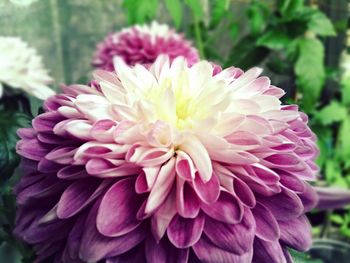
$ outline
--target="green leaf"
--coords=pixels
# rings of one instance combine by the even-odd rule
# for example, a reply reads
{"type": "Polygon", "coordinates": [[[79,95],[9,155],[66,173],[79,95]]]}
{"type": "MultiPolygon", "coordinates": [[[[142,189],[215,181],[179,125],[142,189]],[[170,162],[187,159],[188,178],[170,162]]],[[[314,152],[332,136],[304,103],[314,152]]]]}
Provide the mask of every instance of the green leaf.
{"type": "MultiPolygon", "coordinates": [[[[339,162],[336,161],[331,159],[328,159],[325,164],[325,178],[327,182],[334,185],[337,181],[338,186],[342,178],[342,174],[339,162]]],[[[345,185],[346,187],[346,182],[345,185]]],[[[341,182],[340,184],[342,184],[341,182]]]]}
{"type": "Polygon", "coordinates": [[[347,110],[343,105],[336,101],[332,101],[331,103],[323,108],[319,111],[315,113],[315,119],[319,122],[324,125],[328,125],[335,122],[340,122],[344,120],[346,118],[347,114],[347,110]]]}
{"type": "Polygon", "coordinates": [[[173,20],[176,27],[176,28],[180,28],[182,19],[182,8],[180,0],[165,0],[165,4],[168,11],[173,20]]]}
{"type": "Polygon", "coordinates": [[[323,87],[325,79],[324,58],[324,48],[322,43],[318,39],[314,38],[299,38],[298,41],[298,49],[299,51],[298,58],[294,66],[295,74],[296,74],[298,87],[303,94],[302,103],[303,109],[309,113],[314,108],[323,87]]]}
{"type": "Polygon", "coordinates": [[[225,64],[224,67],[234,66],[239,67],[246,70],[261,63],[269,54],[269,50],[264,47],[256,47],[254,38],[248,36],[240,40],[237,45],[233,46],[228,57],[228,59],[225,64]]]}
{"type": "Polygon", "coordinates": [[[202,19],[204,14],[203,11],[202,6],[200,0],[185,0],[185,3],[189,6],[192,11],[194,15],[197,20],[201,20],[202,19]]]}
{"type": "Polygon", "coordinates": [[[342,103],[348,106],[350,105],[350,77],[346,77],[348,78],[344,78],[341,82],[341,87],[342,103]]]}
{"type": "Polygon", "coordinates": [[[316,34],[323,36],[335,36],[336,32],[331,21],[323,12],[316,10],[312,13],[312,14],[309,19],[308,25],[308,29],[316,34]]]}
{"type": "Polygon", "coordinates": [[[213,1],[212,4],[212,8],[210,26],[211,28],[215,28],[221,21],[226,14],[229,9],[231,1],[229,0],[221,0],[217,1],[213,1]]]}
{"type": "Polygon", "coordinates": [[[344,221],[343,217],[339,216],[341,215],[336,214],[332,214],[330,217],[331,221],[337,224],[341,225],[344,221]]]}
{"type": "Polygon", "coordinates": [[[313,126],[312,129],[316,134],[318,139],[317,144],[320,150],[320,153],[316,161],[320,168],[323,169],[323,167],[325,163],[329,158],[329,157],[333,155],[334,148],[333,145],[333,140],[332,131],[333,130],[326,126],[317,125],[319,126],[313,126]]]}
{"type": "Polygon", "coordinates": [[[128,23],[131,24],[139,23],[141,24],[153,20],[155,16],[158,9],[158,0],[150,0],[146,1],[142,0],[123,0],[122,7],[127,10],[128,23]]]}
{"type": "Polygon", "coordinates": [[[294,251],[296,250],[289,249],[289,251],[294,261],[294,263],[323,263],[323,261],[319,259],[312,259],[311,256],[306,253],[302,252],[294,251]]]}
{"type": "Polygon", "coordinates": [[[281,0],[276,2],[278,2],[278,9],[282,15],[283,16],[290,16],[296,13],[301,10],[304,4],[304,0],[281,0]]]}
{"type": "Polygon", "coordinates": [[[18,138],[16,134],[18,128],[28,126],[29,121],[29,117],[22,113],[15,113],[7,111],[2,111],[0,114],[0,142],[1,140],[0,149],[0,182],[2,186],[8,178],[12,176],[14,170],[17,166],[19,162],[19,158],[16,152],[16,145],[18,138]]]}
{"type": "Polygon", "coordinates": [[[247,10],[248,22],[250,27],[250,31],[252,35],[256,35],[261,33],[265,27],[266,21],[265,23],[265,18],[262,11],[260,6],[254,2],[250,4],[247,10]]]}
{"type": "Polygon", "coordinates": [[[266,64],[266,65],[270,71],[271,70],[273,73],[285,75],[293,74],[293,65],[290,63],[284,58],[277,55],[273,55],[275,56],[270,56],[266,64]]]}
{"type": "Polygon", "coordinates": [[[271,49],[277,50],[285,48],[291,41],[287,34],[279,30],[270,30],[262,35],[257,41],[257,45],[262,46],[264,46],[271,49]]]}
{"type": "Polygon", "coordinates": [[[339,148],[338,153],[339,151],[340,155],[346,164],[348,166],[349,166],[350,160],[350,142],[349,138],[350,134],[350,116],[346,116],[346,117],[343,121],[340,127],[338,137],[338,142],[339,148]]]}
{"type": "Polygon", "coordinates": [[[233,23],[231,26],[230,31],[230,36],[232,40],[236,40],[237,37],[239,33],[239,25],[237,23],[233,23]]]}

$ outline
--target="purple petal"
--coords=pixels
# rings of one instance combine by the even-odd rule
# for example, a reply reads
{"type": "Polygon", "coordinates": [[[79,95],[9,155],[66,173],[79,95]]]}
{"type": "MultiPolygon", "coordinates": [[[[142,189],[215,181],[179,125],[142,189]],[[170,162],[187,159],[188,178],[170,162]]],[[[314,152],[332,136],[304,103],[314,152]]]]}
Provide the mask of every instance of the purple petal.
{"type": "Polygon", "coordinates": [[[32,128],[21,128],[17,130],[17,135],[22,139],[28,140],[35,139],[37,134],[37,132],[32,128]]]}
{"type": "Polygon", "coordinates": [[[200,210],[200,202],[195,192],[191,186],[186,182],[182,179],[178,177],[176,180],[177,180],[176,191],[176,208],[180,216],[184,217],[185,218],[195,218],[198,214],[200,210]]]}
{"type": "Polygon", "coordinates": [[[175,179],[175,158],[171,158],[167,163],[162,166],[159,172],[155,182],[149,195],[146,206],[145,207],[145,213],[149,214],[151,213],[159,207],[164,201],[167,197],[171,190],[173,186],[173,183],[175,179]]]}
{"type": "Polygon", "coordinates": [[[305,188],[303,192],[302,193],[298,193],[298,195],[302,202],[304,207],[304,213],[308,212],[314,208],[317,204],[318,200],[318,196],[316,192],[313,187],[306,182],[304,182],[305,188]]]}
{"type": "Polygon", "coordinates": [[[58,170],[62,168],[62,165],[55,163],[57,162],[50,161],[44,158],[42,159],[41,159],[38,165],[38,171],[42,172],[43,173],[54,173],[58,171],[58,170]]]}
{"type": "Polygon", "coordinates": [[[164,235],[166,231],[168,226],[175,215],[176,213],[176,209],[174,205],[176,198],[175,190],[173,187],[173,189],[166,199],[163,203],[152,216],[151,219],[151,230],[153,235],[157,242],[159,242],[162,238],[164,235]]]}
{"type": "Polygon", "coordinates": [[[96,227],[96,218],[100,202],[99,200],[92,208],[86,222],[85,227],[84,233],[82,239],[79,253],[81,260],[88,262],[96,262],[102,259],[115,256],[120,255],[130,250],[134,247],[138,245],[146,236],[145,231],[141,227],[137,228],[125,235],[118,237],[111,238],[100,234],[96,227]]]}
{"type": "Polygon", "coordinates": [[[274,216],[273,215],[266,207],[259,203],[257,203],[257,204],[252,211],[253,212],[256,223],[256,235],[260,238],[266,241],[276,241],[278,240],[280,236],[280,232],[278,224],[274,216]]]}
{"type": "Polygon", "coordinates": [[[235,193],[242,203],[251,208],[255,206],[256,202],[255,196],[253,192],[249,186],[244,182],[238,178],[234,178],[233,183],[234,187],[234,191],[235,193]]]}
{"type": "Polygon", "coordinates": [[[103,178],[114,177],[118,177],[132,175],[140,174],[141,168],[133,164],[124,162],[124,163],[118,166],[107,160],[103,159],[93,158],[86,163],[86,169],[87,173],[94,176],[103,178]]]}
{"type": "Polygon", "coordinates": [[[48,153],[50,149],[46,147],[36,139],[31,139],[33,140],[22,140],[17,143],[16,150],[18,154],[22,156],[31,160],[39,161],[48,153]]]}
{"type": "Polygon", "coordinates": [[[252,248],[248,253],[241,255],[237,255],[221,249],[215,246],[206,236],[202,236],[202,237],[193,247],[193,249],[196,255],[202,263],[214,263],[212,262],[219,263],[246,263],[251,262],[253,254],[252,248]]]}
{"type": "Polygon", "coordinates": [[[77,149],[76,147],[72,147],[60,146],[54,149],[45,156],[45,158],[49,160],[54,161],[60,164],[71,164],[73,161],[74,153],[75,153],[77,149]]]}
{"type": "Polygon", "coordinates": [[[295,192],[302,193],[300,192],[304,192],[305,188],[305,186],[304,182],[295,176],[287,173],[279,172],[280,176],[280,182],[286,187],[295,192]]]}
{"type": "Polygon", "coordinates": [[[172,244],[178,248],[186,248],[191,246],[196,243],[199,239],[202,233],[204,225],[204,218],[203,214],[199,214],[195,219],[188,218],[184,218],[178,215],[175,216],[170,223],[167,229],[167,233],[168,237],[172,244]]]}
{"type": "Polygon", "coordinates": [[[170,242],[165,239],[162,240],[158,243],[151,237],[146,240],[145,252],[146,250],[146,258],[148,263],[187,263],[188,259],[189,249],[179,249],[174,247],[170,242]]]}
{"type": "Polygon", "coordinates": [[[303,212],[304,207],[299,197],[293,192],[284,188],[281,193],[268,197],[262,197],[259,199],[265,207],[269,209],[273,214],[277,220],[288,220],[300,216],[303,212]]]}
{"type": "Polygon", "coordinates": [[[290,220],[284,221],[279,221],[279,223],[281,234],[281,240],[287,245],[299,251],[306,251],[311,247],[312,241],[311,226],[306,216],[304,214],[298,218],[290,220]]]}
{"type": "Polygon", "coordinates": [[[273,242],[265,241],[262,240],[258,238],[256,238],[254,242],[254,253],[253,262],[260,263],[266,262],[267,263],[287,263],[287,262],[280,244],[278,241],[273,242]]]}
{"type": "Polygon", "coordinates": [[[252,248],[255,235],[255,223],[250,210],[246,210],[245,216],[240,223],[232,224],[223,223],[212,219],[208,217],[205,220],[205,225],[204,232],[210,241],[217,247],[226,251],[231,252],[235,254],[242,255],[248,252],[252,248]]]}
{"type": "Polygon", "coordinates": [[[58,218],[65,219],[71,217],[78,213],[82,209],[91,202],[97,197],[100,191],[96,191],[102,181],[98,180],[89,178],[85,179],[76,181],[67,188],[63,193],[58,203],[57,214],[58,218]]]}
{"type": "Polygon", "coordinates": [[[113,237],[120,236],[130,232],[139,226],[141,222],[136,217],[137,212],[140,207],[142,203],[142,198],[140,198],[140,195],[137,195],[134,189],[135,180],[131,178],[121,180],[114,184],[106,193],[103,198],[98,212],[96,224],[98,229],[100,233],[106,236],[113,237]]]}
{"type": "Polygon", "coordinates": [[[66,166],[58,171],[57,176],[58,178],[68,180],[74,180],[83,178],[88,177],[88,175],[86,171],[84,166],[74,165],[69,165],[71,166],[66,166]]]}
{"type": "Polygon", "coordinates": [[[71,259],[78,259],[79,257],[79,250],[83,233],[84,233],[84,228],[81,226],[84,226],[87,216],[87,212],[85,212],[80,214],[71,230],[67,239],[66,248],[68,254],[71,259]]]}
{"type": "Polygon", "coordinates": [[[220,194],[220,184],[218,179],[216,175],[214,173],[211,177],[210,180],[206,183],[203,182],[200,176],[196,173],[195,178],[193,182],[193,186],[198,196],[204,203],[208,203],[209,204],[215,202],[218,198],[220,194]]]}
{"type": "Polygon", "coordinates": [[[227,192],[222,191],[218,200],[214,203],[208,205],[204,203],[203,203],[201,207],[202,209],[207,215],[216,220],[224,223],[233,224],[237,223],[241,221],[243,216],[243,208],[241,205],[233,195],[227,192]]]}
{"type": "Polygon", "coordinates": [[[66,118],[62,116],[62,115],[55,111],[53,112],[48,112],[38,115],[32,122],[33,127],[36,131],[41,132],[52,132],[55,125],[66,118]]]}
{"type": "MultiPolygon", "coordinates": [[[[30,185],[18,191],[17,197],[17,201],[20,205],[25,203],[32,198],[40,198],[52,196],[62,191],[69,185],[69,183],[61,180],[59,180],[54,176],[42,176],[41,179],[30,185]]],[[[40,174],[36,176],[40,177],[40,174]]],[[[50,201],[49,199],[46,200],[50,201]]]]}
{"type": "Polygon", "coordinates": [[[140,245],[133,249],[119,256],[110,258],[107,258],[105,263],[146,263],[145,253],[144,248],[144,246],[140,245]]]}

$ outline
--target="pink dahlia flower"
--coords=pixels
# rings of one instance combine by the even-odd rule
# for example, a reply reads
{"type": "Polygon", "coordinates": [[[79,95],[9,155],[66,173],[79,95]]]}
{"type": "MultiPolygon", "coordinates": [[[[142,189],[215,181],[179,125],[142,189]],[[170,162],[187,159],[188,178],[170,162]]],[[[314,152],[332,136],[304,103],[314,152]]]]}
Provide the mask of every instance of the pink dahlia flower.
{"type": "Polygon", "coordinates": [[[116,33],[112,33],[107,36],[104,41],[98,45],[93,62],[93,67],[104,69],[110,71],[114,71],[113,62],[113,57],[121,57],[128,65],[141,64],[148,64],[153,63],[160,54],[164,54],[169,56],[171,60],[179,56],[185,56],[189,64],[193,64],[199,60],[199,56],[197,51],[190,42],[184,39],[182,35],[169,28],[167,24],[159,24],[155,21],[148,25],[138,25],[128,28],[116,33]]]}
{"type": "Polygon", "coordinates": [[[33,128],[19,129],[18,153],[23,156],[24,175],[17,187],[18,210],[15,234],[26,242],[34,245],[39,261],[51,256],[58,262],[90,262],[185,263],[189,262],[236,263],[242,262],[275,263],[291,262],[287,247],[306,251],[311,245],[310,225],[305,215],[316,203],[316,194],[306,181],[314,179],[317,168],[314,161],[318,151],[315,145],[315,136],[307,125],[307,117],[293,105],[282,105],[279,99],[285,92],[270,84],[269,78],[260,75],[262,69],[254,68],[246,72],[234,67],[218,72],[211,63],[201,61],[189,67],[182,56],[170,63],[168,57],[160,56],[153,65],[129,67],[120,59],[116,60],[117,73],[99,70],[95,72],[92,86],[74,85],[63,88],[63,93],[48,99],[44,106],[46,112],[33,119],[33,128]]]}

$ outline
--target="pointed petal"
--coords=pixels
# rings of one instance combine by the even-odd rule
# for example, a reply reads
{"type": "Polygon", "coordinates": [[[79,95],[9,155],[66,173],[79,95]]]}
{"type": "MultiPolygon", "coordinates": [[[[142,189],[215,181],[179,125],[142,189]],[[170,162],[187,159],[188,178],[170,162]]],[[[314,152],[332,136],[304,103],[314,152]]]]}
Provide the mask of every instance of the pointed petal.
{"type": "Polygon", "coordinates": [[[291,247],[299,251],[305,251],[309,249],[312,245],[312,241],[311,226],[306,216],[304,215],[298,218],[290,220],[284,221],[279,221],[279,224],[281,232],[281,239],[286,245],[291,247]]]}
{"type": "Polygon", "coordinates": [[[208,182],[205,183],[200,176],[196,173],[195,180],[194,178],[193,185],[194,189],[196,192],[198,196],[204,203],[208,203],[209,204],[215,202],[218,198],[220,194],[220,183],[216,175],[214,173],[213,175],[208,182]]]}
{"type": "Polygon", "coordinates": [[[208,217],[206,218],[204,232],[214,245],[224,250],[240,255],[247,253],[252,248],[255,235],[255,223],[251,213],[249,210],[246,210],[245,216],[240,223],[232,224],[223,223],[208,217]]]}
{"type": "Polygon", "coordinates": [[[280,230],[277,222],[274,216],[273,215],[266,207],[259,203],[258,202],[252,211],[253,212],[256,223],[256,234],[259,238],[264,240],[267,241],[276,241],[279,239],[280,235],[280,230]]]}
{"type": "Polygon", "coordinates": [[[104,235],[110,237],[115,237],[123,235],[128,233],[136,228],[140,225],[141,221],[137,220],[136,215],[139,208],[141,206],[142,200],[139,195],[136,194],[134,187],[135,180],[131,178],[123,179],[114,184],[106,193],[102,199],[98,212],[97,217],[96,225],[99,232],[104,235]],[[131,203],[130,200],[134,200],[131,203]]]}
{"type": "Polygon", "coordinates": [[[193,161],[198,172],[203,181],[204,182],[208,182],[212,176],[212,166],[210,158],[208,153],[206,149],[203,145],[197,138],[193,137],[191,137],[182,144],[181,144],[179,148],[190,156],[193,161]]]}
{"type": "Polygon", "coordinates": [[[185,180],[192,181],[193,178],[194,180],[195,174],[195,170],[194,165],[189,155],[186,153],[182,151],[176,151],[177,156],[176,157],[176,171],[178,176],[179,176],[185,180]]]}
{"type": "Polygon", "coordinates": [[[145,213],[150,213],[152,212],[159,207],[159,205],[163,203],[172,188],[175,177],[175,159],[173,156],[167,163],[162,166],[159,172],[154,185],[149,195],[145,209],[145,213]]]}
{"type": "Polygon", "coordinates": [[[157,242],[161,240],[165,233],[172,219],[175,215],[176,213],[176,209],[174,206],[176,196],[175,192],[175,188],[172,191],[164,202],[155,213],[151,218],[151,230],[153,235],[157,242]]]}
{"type": "Polygon", "coordinates": [[[86,179],[76,181],[67,188],[63,193],[58,203],[57,216],[62,219],[65,219],[75,215],[89,203],[95,199],[101,191],[96,191],[101,182],[102,181],[94,179],[88,178],[84,178],[86,179]]]}
{"type": "Polygon", "coordinates": [[[300,216],[303,212],[304,207],[299,197],[293,192],[284,188],[281,193],[268,197],[261,197],[260,200],[264,206],[270,210],[277,220],[288,220],[300,216]]]}
{"type": "Polygon", "coordinates": [[[204,218],[203,214],[199,214],[196,218],[192,219],[186,218],[182,218],[181,216],[177,215],[173,218],[169,225],[167,229],[167,234],[169,239],[174,246],[178,248],[187,248],[192,246],[198,241],[201,236],[203,230],[204,224],[204,218]]]}
{"type": "Polygon", "coordinates": [[[254,242],[254,255],[253,262],[257,262],[282,263],[287,263],[287,262],[280,244],[278,241],[273,242],[265,241],[262,240],[258,238],[256,238],[254,242]]]}
{"type": "Polygon", "coordinates": [[[199,258],[200,262],[207,263],[247,263],[252,261],[253,252],[252,248],[248,253],[241,255],[234,254],[219,248],[212,243],[206,236],[203,236],[193,247],[193,249],[197,257],[199,258]]]}
{"type": "Polygon", "coordinates": [[[233,179],[234,192],[242,203],[248,207],[252,208],[256,205],[256,201],[255,196],[253,192],[249,186],[243,181],[237,177],[233,179]]]}
{"type": "Polygon", "coordinates": [[[180,178],[178,177],[176,180],[177,184],[176,185],[176,208],[179,215],[185,218],[195,218],[198,214],[200,210],[200,202],[195,192],[191,186],[186,182],[180,178]]]}
{"type": "Polygon", "coordinates": [[[120,255],[130,250],[141,242],[145,238],[146,234],[144,230],[140,227],[135,229],[127,234],[119,237],[107,237],[99,233],[96,227],[96,220],[97,212],[99,207],[100,201],[97,201],[89,213],[85,226],[85,230],[82,237],[81,242],[79,255],[81,260],[88,262],[96,262],[102,259],[115,256],[120,255]]]}
{"type": "Polygon", "coordinates": [[[188,259],[189,249],[180,249],[176,248],[168,241],[163,239],[160,243],[156,243],[156,241],[151,237],[149,237],[146,241],[146,245],[145,249],[146,253],[146,258],[148,263],[187,263],[188,259]]]}
{"type": "Polygon", "coordinates": [[[210,217],[221,222],[229,224],[233,224],[237,223],[241,221],[243,216],[243,208],[232,194],[222,191],[219,198],[215,203],[207,204],[203,203],[201,206],[202,210],[210,217]]]}

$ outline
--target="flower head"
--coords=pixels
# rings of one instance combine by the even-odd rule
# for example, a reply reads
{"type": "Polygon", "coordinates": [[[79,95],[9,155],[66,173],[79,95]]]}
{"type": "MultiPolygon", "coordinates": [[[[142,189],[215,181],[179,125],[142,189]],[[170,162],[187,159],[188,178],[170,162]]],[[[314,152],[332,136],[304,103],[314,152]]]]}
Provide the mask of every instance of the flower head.
{"type": "Polygon", "coordinates": [[[271,84],[267,77],[259,77],[261,71],[258,67],[245,72],[237,68],[229,68],[219,72],[209,62],[201,61],[189,67],[184,58],[178,57],[171,64],[167,57],[161,56],[149,67],[138,65],[129,68],[121,59],[116,59],[117,73],[97,70],[92,86],[75,85],[64,87],[63,93],[51,98],[45,102],[45,112],[34,119],[33,128],[21,129],[17,152],[22,155],[25,174],[16,189],[18,208],[16,235],[34,246],[40,259],[53,255],[56,259],[71,262],[152,262],[243,262],[276,263],[287,262],[288,255],[287,246],[301,251],[308,249],[311,243],[310,226],[304,214],[315,205],[316,195],[306,180],[313,180],[317,168],[314,161],[318,151],[315,145],[315,137],[308,127],[306,115],[298,111],[295,105],[282,105],[279,99],[285,92],[271,84]]]}
{"type": "Polygon", "coordinates": [[[42,58],[38,56],[37,52],[34,48],[28,47],[27,43],[23,42],[20,38],[14,37],[0,37],[0,98],[3,91],[2,84],[5,84],[15,89],[21,89],[34,96],[40,99],[45,99],[55,94],[56,93],[47,86],[52,80],[42,62],[42,58]]]}
{"type": "Polygon", "coordinates": [[[199,60],[199,56],[197,50],[192,46],[190,42],[184,39],[182,35],[177,33],[165,24],[159,24],[155,21],[150,24],[138,25],[124,29],[119,32],[109,34],[105,39],[105,40],[98,45],[93,62],[94,67],[112,71],[114,70],[113,63],[113,57],[121,57],[128,65],[141,64],[152,64],[160,54],[166,54],[172,60],[178,56],[185,56],[189,64],[193,64],[199,60]]]}

